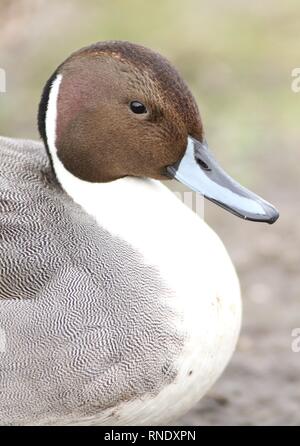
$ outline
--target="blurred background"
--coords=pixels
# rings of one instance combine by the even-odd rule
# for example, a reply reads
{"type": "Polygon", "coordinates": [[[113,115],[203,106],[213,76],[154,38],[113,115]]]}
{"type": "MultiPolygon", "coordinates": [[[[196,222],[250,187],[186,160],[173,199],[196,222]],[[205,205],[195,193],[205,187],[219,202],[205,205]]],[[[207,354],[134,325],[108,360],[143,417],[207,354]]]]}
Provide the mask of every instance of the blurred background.
{"type": "Polygon", "coordinates": [[[237,268],[241,283],[244,306],[243,326],[237,350],[227,370],[207,396],[188,414],[176,422],[177,425],[261,425],[300,424],[300,354],[292,351],[292,330],[300,325],[300,263],[299,186],[300,164],[300,94],[292,91],[292,70],[300,65],[300,6],[298,0],[271,0],[246,2],[242,0],[211,0],[207,1],[183,0],[86,0],[0,0],[0,68],[5,69],[7,77],[7,92],[0,94],[0,134],[4,136],[38,138],[36,126],[36,112],[42,87],[57,65],[76,49],[98,40],[115,39],[128,40],[145,45],[162,53],[174,63],[188,83],[197,99],[206,129],[206,136],[218,159],[231,175],[275,205],[281,213],[279,221],[273,226],[245,222],[206,202],[205,207],[205,219],[222,238],[237,268]]]}

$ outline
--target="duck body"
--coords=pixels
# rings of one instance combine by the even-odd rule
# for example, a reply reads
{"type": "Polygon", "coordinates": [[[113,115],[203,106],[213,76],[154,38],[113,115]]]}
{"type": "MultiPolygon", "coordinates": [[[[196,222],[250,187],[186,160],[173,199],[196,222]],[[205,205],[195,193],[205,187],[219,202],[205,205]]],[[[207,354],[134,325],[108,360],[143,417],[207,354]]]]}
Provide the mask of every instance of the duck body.
{"type": "Polygon", "coordinates": [[[38,126],[43,143],[0,138],[0,424],[21,425],[61,424],[144,425],[163,424],[176,419],[192,407],[205,393],[220,375],[234,351],[240,326],[241,308],[239,285],[235,271],[222,243],[212,230],[159,181],[173,178],[243,219],[273,223],[278,217],[278,212],[272,205],[240,185],[224,172],[208,149],[201,118],[194,97],[174,67],[160,55],[139,45],[123,42],[100,42],[75,52],[58,67],[45,85],[38,112],[38,126]]]}
{"type": "Polygon", "coordinates": [[[125,178],[98,185],[82,196],[85,203],[75,202],[59,184],[52,172],[49,159],[43,145],[35,142],[0,138],[0,214],[1,230],[0,326],[6,337],[6,351],[0,354],[0,424],[91,424],[120,425],[161,424],[177,418],[195,404],[212,385],[224,369],[235,347],[240,327],[241,306],[239,286],[235,271],[222,243],[213,231],[164,186],[156,180],[137,178],[125,178]]]}

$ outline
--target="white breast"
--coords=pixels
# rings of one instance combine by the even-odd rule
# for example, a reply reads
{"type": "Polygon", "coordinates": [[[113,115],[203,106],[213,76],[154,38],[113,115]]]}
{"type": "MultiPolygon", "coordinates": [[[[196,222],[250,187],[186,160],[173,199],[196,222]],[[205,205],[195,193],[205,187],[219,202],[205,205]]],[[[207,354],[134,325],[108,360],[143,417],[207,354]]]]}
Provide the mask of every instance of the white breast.
{"type": "MultiPolygon", "coordinates": [[[[183,318],[177,322],[187,334],[186,342],[181,356],[178,360],[179,373],[175,382],[164,389],[157,397],[144,401],[129,402],[118,408],[118,417],[114,423],[123,424],[160,423],[174,418],[189,409],[210,387],[222,372],[233,352],[239,331],[241,307],[239,286],[235,271],[222,243],[213,231],[164,186],[157,181],[128,178],[108,184],[98,185],[85,196],[85,208],[95,216],[100,225],[128,242],[143,255],[146,263],[157,266],[164,280],[175,293],[174,307],[183,318]]],[[[106,414],[101,414],[101,423],[105,422],[106,414]]],[[[106,423],[112,423],[111,417],[106,423]]]]}
{"type": "Polygon", "coordinates": [[[99,224],[110,232],[126,241],[143,255],[145,263],[156,266],[164,281],[174,292],[175,296],[172,304],[179,315],[178,322],[180,329],[186,333],[185,345],[176,365],[179,371],[175,382],[165,387],[157,396],[120,404],[117,409],[115,417],[111,417],[112,410],[103,411],[101,414],[80,422],[80,424],[159,424],[175,418],[186,411],[205,394],[221,373],[229,360],[235,347],[239,331],[241,307],[239,285],[233,266],[223,245],[215,233],[171,192],[159,182],[152,180],[128,178],[101,185],[97,184],[83,183],[73,177],[70,184],[64,175],[63,186],[85,210],[95,217],[99,224]],[[75,182],[77,190],[74,195],[75,182]]]}

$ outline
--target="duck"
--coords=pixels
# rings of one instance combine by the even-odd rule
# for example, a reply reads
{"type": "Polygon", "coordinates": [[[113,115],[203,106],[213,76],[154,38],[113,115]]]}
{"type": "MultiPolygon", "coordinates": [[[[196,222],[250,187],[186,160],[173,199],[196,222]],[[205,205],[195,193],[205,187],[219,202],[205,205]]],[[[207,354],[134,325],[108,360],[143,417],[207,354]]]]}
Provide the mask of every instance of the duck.
{"type": "Polygon", "coordinates": [[[154,51],[126,41],[105,41],[93,44],[71,54],[54,72],[43,89],[38,112],[38,124],[41,142],[0,137],[0,267],[0,331],[2,338],[0,356],[0,424],[5,425],[159,425],[174,421],[194,406],[207,392],[223,372],[235,349],[241,325],[241,301],[239,281],[233,264],[222,242],[213,230],[169,189],[163,181],[175,180],[243,219],[274,224],[280,214],[271,204],[237,183],[219,166],[208,146],[197,104],[187,85],[173,65],[154,51]]]}

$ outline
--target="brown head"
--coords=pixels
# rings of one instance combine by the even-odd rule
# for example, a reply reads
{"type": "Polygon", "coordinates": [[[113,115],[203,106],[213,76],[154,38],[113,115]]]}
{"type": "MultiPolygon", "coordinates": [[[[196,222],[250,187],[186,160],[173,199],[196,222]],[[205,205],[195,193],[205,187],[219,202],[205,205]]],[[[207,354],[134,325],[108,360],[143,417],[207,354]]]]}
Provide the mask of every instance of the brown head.
{"type": "MultiPolygon", "coordinates": [[[[143,47],[125,42],[102,42],[83,49],[71,55],[56,71],[62,78],[57,106],[57,131],[56,142],[57,154],[67,169],[81,179],[93,182],[104,182],[127,176],[144,176],[160,179],[166,179],[166,167],[178,161],[185,152],[188,134],[202,140],[202,125],[197,106],[193,97],[188,88],[175,69],[161,56],[143,47]]],[[[40,120],[41,135],[45,137],[43,116],[40,120]]],[[[49,84],[44,93],[44,101],[48,95],[49,84]]],[[[45,104],[42,100],[41,114],[44,114],[45,104]]]]}
{"type": "Polygon", "coordinates": [[[127,176],[144,177],[159,179],[175,178],[236,214],[248,219],[273,222],[275,215],[269,204],[243,188],[237,186],[217,165],[209,153],[203,137],[203,127],[198,109],[192,94],[176,70],[166,59],[154,52],[141,46],[125,42],[112,41],[97,43],[76,52],[62,63],[48,81],[43,93],[39,111],[39,127],[40,133],[51,156],[55,148],[55,155],[69,173],[86,182],[107,182],[127,176]],[[223,199],[220,188],[225,188],[233,194],[228,203],[223,199]],[[247,200],[258,203],[247,208],[247,200]]]}

